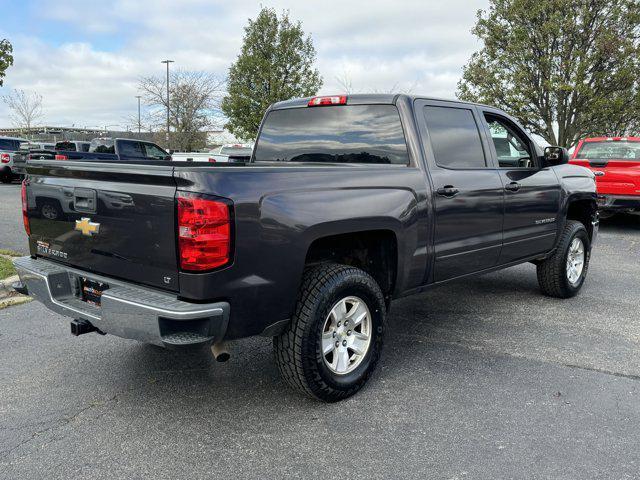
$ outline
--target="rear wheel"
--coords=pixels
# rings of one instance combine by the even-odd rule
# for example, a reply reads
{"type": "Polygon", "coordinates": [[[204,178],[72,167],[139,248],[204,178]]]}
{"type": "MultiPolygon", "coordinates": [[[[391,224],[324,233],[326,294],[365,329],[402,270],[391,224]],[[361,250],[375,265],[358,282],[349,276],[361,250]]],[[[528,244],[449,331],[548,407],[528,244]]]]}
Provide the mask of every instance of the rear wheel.
{"type": "Polygon", "coordinates": [[[41,218],[49,220],[56,220],[62,217],[62,211],[58,202],[53,200],[44,200],[39,202],[39,210],[41,218]]]}
{"type": "Polygon", "coordinates": [[[330,402],[344,399],[356,393],[366,382],[375,368],[382,350],[385,318],[385,304],[382,292],[374,279],[362,270],[344,265],[328,264],[312,268],[305,273],[297,301],[295,314],[287,330],[274,339],[275,358],[282,376],[289,385],[306,395],[330,402]]]}
{"type": "Polygon", "coordinates": [[[11,183],[13,178],[11,173],[10,171],[8,172],[2,172],[0,175],[0,181],[5,184],[11,183]]]}
{"type": "Polygon", "coordinates": [[[563,231],[554,255],[539,263],[537,267],[537,272],[539,284],[543,292],[550,296],[561,298],[567,298],[575,296],[581,288],[585,280],[589,264],[591,249],[590,240],[585,226],[578,221],[568,220],[563,231]]]}

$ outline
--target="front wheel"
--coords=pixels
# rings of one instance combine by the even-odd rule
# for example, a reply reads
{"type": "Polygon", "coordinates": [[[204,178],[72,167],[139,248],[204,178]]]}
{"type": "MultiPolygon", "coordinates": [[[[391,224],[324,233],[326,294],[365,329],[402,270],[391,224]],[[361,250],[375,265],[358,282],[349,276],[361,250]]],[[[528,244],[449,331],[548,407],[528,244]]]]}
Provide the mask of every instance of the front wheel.
{"type": "Polygon", "coordinates": [[[309,396],[325,401],[332,402],[344,399],[356,393],[366,382],[375,368],[382,350],[385,319],[385,304],[383,295],[378,285],[372,277],[358,268],[335,264],[325,264],[310,269],[305,272],[298,299],[294,316],[287,330],[273,340],[276,362],[282,376],[291,387],[309,396]]]}
{"type": "Polygon", "coordinates": [[[561,298],[567,298],[575,296],[580,290],[585,280],[590,260],[591,248],[590,238],[584,225],[580,222],[568,219],[554,254],[537,265],[537,273],[539,285],[544,293],[550,296],[561,298]]]}

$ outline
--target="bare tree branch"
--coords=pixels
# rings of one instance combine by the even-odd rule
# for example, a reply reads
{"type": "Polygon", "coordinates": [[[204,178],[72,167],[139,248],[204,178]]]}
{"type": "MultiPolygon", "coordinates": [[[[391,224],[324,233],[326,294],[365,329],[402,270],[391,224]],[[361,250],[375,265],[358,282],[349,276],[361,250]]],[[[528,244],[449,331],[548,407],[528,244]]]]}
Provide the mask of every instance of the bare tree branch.
{"type": "Polygon", "coordinates": [[[8,107],[10,111],[9,117],[16,127],[20,128],[29,129],[33,126],[35,122],[43,116],[42,109],[42,96],[36,92],[26,93],[25,91],[16,89],[11,93],[2,97],[3,101],[8,107]]]}
{"type": "MultiPolygon", "coordinates": [[[[205,128],[222,123],[222,115],[220,109],[220,103],[225,91],[226,80],[210,73],[178,70],[170,74],[169,85],[169,112],[172,142],[172,146],[179,150],[193,150],[199,147],[203,137],[202,132],[205,128]]],[[[142,77],[139,82],[139,87],[145,104],[150,107],[149,116],[154,119],[158,129],[162,129],[167,107],[167,92],[166,78],[162,76],[142,77]]]]}

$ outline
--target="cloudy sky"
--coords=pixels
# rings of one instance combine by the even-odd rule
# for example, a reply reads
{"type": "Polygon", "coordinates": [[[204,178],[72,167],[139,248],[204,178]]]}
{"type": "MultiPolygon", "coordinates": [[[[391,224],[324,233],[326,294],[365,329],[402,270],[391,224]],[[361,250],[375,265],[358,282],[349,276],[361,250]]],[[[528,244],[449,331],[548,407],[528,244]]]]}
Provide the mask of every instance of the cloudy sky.
{"type": "MultiPolygon", "coordinates": [[[[140,76],[164,72],[160,60],[167,58],[175,60],[175,66],[185,69],[210,71],[224,76],[240,50],[244,24],[260,10],[260,2],[240,0],[227,1],[209,0],[98,1],[86,0],[0,0],[0,38],[7,38],[13,43],[15,63],[8,71],[0,96],[15,88],[38,92],[43,96],[44,116],[41,122],[50,125],[101,127],[109,125],[124,127],[128,117],[136,113],[137,80],[140,76]]],[[[487,8],[485,0],[415,0],[389,1],[363,0],[318,2],[263,0],[262,5],[289,10],[292,18],[302,21],[304,30],[312,36],[317,52],[317,65],[325,81],[321,93],[337,93],[341,91],[338,78],[348,77],[356,91],[385,91],[390,89],[453,98],[462,67],[479,44],[470,33],[478,8],[487,8]]],[[[9,124],[6,107],[0,102],[0,128],[9,124]]]]}

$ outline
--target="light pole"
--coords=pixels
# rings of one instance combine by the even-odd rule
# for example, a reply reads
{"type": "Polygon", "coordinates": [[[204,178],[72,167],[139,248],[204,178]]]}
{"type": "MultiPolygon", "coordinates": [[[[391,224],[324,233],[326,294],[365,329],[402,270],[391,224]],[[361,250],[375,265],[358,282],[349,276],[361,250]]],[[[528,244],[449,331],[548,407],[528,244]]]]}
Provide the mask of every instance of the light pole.
{"type": "Polygon", "coordinates": [[[169,97],[169,64],[175,61],[167,59],[160,62],[166,64],[166,74],[167,96],[167,122],[166,129],[167,127],[166,134],[166,145],[168,151],[169,149],[169,140],[170,118],[170,113],[169,104],[170,106],[169,97]]]}
{"type": "Polygon", "coordinates": [[[141,133],[141,109],[140,105],[141,97],[140,95],[136,96],[136,97],[138,101],[138,133],[141,133]]]}

